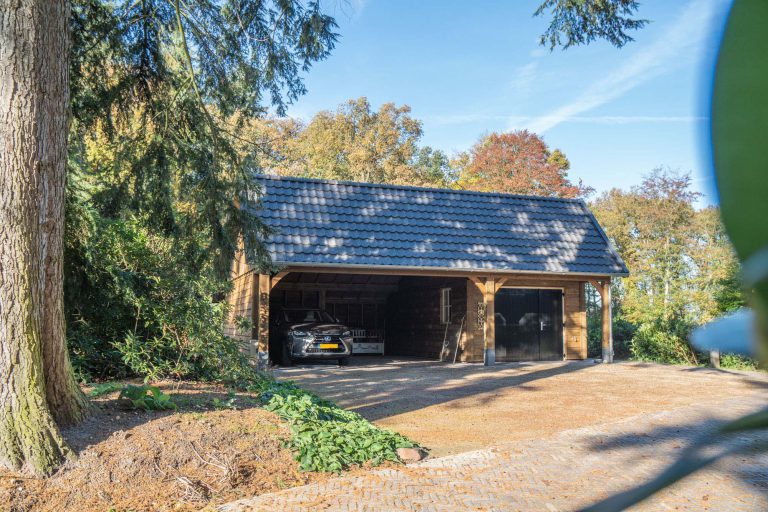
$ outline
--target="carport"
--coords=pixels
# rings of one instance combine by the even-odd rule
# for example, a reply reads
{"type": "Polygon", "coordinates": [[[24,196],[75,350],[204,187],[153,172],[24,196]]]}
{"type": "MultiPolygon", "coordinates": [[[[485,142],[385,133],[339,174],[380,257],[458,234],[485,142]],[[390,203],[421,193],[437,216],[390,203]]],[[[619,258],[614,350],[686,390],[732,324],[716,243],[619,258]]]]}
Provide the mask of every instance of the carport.
{"type": "MultiPolygon", "coordinates": [[[[322,308],[372,340],[382,340],[386,355],[403,355],[474,362],[555,359],[583,359],[587,357],[585,285],[589,281],[599,290],[604,304],[610,304],[610,281],[613,276],[628,275],[625,266],[582,200],[264,176],[261,195],[249,204],[276,232],[266,244],[276,270],[268,272],[250,267],[241,252],[232,267],[233,290],[229,297],[230,315],[224,332],[243,341],[245,347],[262,364],[268,364],[271,316],[281,308],[295,306],[322,308]],[[241,318],[251,319],[252,328],[243,330],[241,318]]],[[[610,306],[603,308],[603,360],[612,360],[610,306]]]]}

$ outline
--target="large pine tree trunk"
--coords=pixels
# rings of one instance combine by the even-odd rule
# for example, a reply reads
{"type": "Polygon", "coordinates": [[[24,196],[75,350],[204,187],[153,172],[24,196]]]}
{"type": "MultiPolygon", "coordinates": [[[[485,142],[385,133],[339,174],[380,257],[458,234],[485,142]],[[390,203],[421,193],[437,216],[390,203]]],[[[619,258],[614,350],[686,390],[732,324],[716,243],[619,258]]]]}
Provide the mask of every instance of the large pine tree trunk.
{"type": "Polygon", "coordinates": [[[68,123],[68,44],[69,4],[67,0],[0,0],[0,201],[0,465],[13,469],[23,469],[38,474],[47,474],[57,467],[70,452],[60,434],[53,415],[66,422],[79,420],[86,404],[72,377],[64,339],[61,269],[64,180],[68,123]]]}

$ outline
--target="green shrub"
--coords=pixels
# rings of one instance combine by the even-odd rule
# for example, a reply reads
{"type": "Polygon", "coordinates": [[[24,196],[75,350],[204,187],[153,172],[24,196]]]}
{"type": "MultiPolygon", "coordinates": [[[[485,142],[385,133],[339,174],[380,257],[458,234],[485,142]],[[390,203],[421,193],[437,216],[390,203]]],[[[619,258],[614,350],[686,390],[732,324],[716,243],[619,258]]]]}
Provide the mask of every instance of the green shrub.
{"type": "Polygon", "coordinates": [[[725,369],[748,370],[755,370],[759,369],[759,365],[758,361],[749,357],[737,354],[723,353],[720,358],[720,367],[725,369]]]}
{"type": "Polygon", "coordinates": [[[385,461],[400,462],[395,450],[402,447],[415,447],[415,443],[400,434],[376,427],[356,413],[344,410],[332,403],[304,390],[289,382],[270,381],[261,389],[261,396],[266,409],[274,412],[290,423],[292,435],[289,445],[294,452],[302,470],[310,471],[339,472],[352,466],[367,463],[378,465],[385,461]]]}
{"type": "MultiPolygon", "coordinates": [[[[637,329],[636,325],[620,316],[614,316],[612,326],[612,330],[614,350],[614,355],[616,359],[627,359],[631,357],[631,341],[637,329]]],[[[598,357],[602,357],[602,335],[601,316],[592,314],[588,320],[588,357],[598,357]]]]}
{"type": "Polygon", "coordinates": [[[631,322],[622,317],[617,317],[613,319],[612,331],[614,343],[614,354],[616,359],[626,359],[630,358],[632,354],[631,351],[632,340],[637,330],[637,326],[631,322]]]}
{"type": "Polygon", "coordinates": [[[633,359],[663,363],[698,365],[702,359],[701,355],[696,352],[688,341],[688,328],[681,323],[674,324],[659,322],[641,324],[635,333],[631,343],[631,353],[633,359]]]}
{"type": "Polygon", "coordinates": [[[251,381],[256,375],[237,340],[224,336],[221,331],[227,312],[225,303],[216,301],[225,295],[230,285],[213,271],[207,246],[199,240],[180,240],[147,227],[147,218],[106,219],[81,204],[76,210],[71,204],[67,238],[65,287],[69,345],[75,369],[80,380],[115,379],[136,376],[152,379],[179,378],[223,382],[236,385],[251,381]]]}

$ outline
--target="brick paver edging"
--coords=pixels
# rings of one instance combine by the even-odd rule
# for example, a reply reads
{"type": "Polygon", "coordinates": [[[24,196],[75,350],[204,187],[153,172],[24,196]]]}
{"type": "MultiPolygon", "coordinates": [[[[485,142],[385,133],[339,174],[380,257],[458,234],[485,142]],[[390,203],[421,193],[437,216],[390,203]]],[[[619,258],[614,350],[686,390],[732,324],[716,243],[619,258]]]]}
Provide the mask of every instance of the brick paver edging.
{"type": "MultiPolygon", "coordinates": [[[[241,500],[219,507],[220,512],[283,511],[528,511],[532,510],[559,511],[576,510],[599,499],[648,479],[676,457],[684,446],[720,421],[738,416],[765,404],[765,398],[757,393],[704,406],[690,406],[575,430],[564,431],[550,438],[527,441],[430,460],[403,468],[376,470],[362,475],[334,478],[323,482],[241,500]]],[[[768,456],[756,455],[723,460],[715,467],[695,474],[638,506],[637,510],[706,510],[730,512],[768,510],[768,456]]],[[[756,435],[743,435],[735,441],[741,443],[755,443],[756,435]]]]}

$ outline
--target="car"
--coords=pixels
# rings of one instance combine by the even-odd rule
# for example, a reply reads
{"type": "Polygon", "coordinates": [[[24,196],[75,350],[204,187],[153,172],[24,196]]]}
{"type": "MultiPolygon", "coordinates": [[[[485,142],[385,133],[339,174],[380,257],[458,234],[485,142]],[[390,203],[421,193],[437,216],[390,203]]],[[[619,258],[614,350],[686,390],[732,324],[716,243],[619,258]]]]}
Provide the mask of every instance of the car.
{"type": "Polygon", "coordinates": [[[336,359],[340,366],[346,366],[352,353],[353,339],[351,330],[325,311],[315,308],[284,308],[275,314],[275,328],[279,363],[284,366],[290,366],[294,361],[304,359],[336,359]]]}

